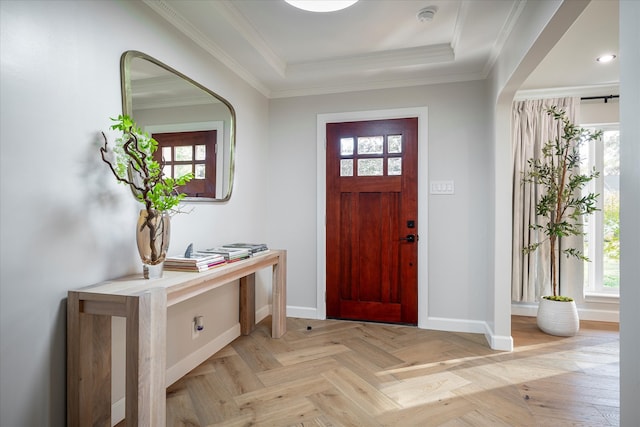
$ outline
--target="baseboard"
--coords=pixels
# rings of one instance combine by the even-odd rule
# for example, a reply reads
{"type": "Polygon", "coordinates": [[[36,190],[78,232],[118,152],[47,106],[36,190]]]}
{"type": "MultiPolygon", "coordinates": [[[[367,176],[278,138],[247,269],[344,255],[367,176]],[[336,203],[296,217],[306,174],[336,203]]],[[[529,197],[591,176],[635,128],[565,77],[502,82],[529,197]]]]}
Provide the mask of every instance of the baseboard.
{"type": "Polygon", "coordinates": [[[292,317],[308,319],[318,319],[317,315],[318,311],[316,308],[303,307],[293,306],[287,306],[287,316],[292,317]]]}
{"type": "Polygon", "coordinates": [[[113,427],[122,421],[125,417],[125,399],[124,397],[112,404],[111,415],[111,426],[113,427]]]}
{"type": "MultiPolygon", "coordinates": [[[[608,322],[619,323],[619,310],[607,310],[586,308],[578,306],[578,313],[580,320],[608,322]]],[[[538,305],[537,303],[519,303],[515,304],[512,304],[511,311],[512,315],[532,317],[536,317],[538,305]]]]}

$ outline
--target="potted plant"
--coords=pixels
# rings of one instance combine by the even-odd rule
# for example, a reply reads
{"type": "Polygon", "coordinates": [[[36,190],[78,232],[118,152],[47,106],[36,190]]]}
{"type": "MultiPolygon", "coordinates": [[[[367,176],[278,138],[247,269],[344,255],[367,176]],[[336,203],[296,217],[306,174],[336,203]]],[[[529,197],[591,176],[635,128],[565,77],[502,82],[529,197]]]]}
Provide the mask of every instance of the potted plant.
{"type": "Polygon", "coordinates": [[[599,176],[599,172],[594,169],[586,173],[580,171],[581,158],[579,148],[582,143],[600,138],[601,131],[593,132],[575,125],[568,118],[565,112],[554,106],[546,110],[547,114],[553,117],[562,127],[561,135],[543,146],[541,158],[528,159],[528,170],[524,173],[523,181],[536,185],[540,195],[535,207],[536,215],[541,221],[530,225],[530,229],[536,232],[539,237],[537,241],[523,248],[524,253],[530,253],[537,250],[545,242],[549,242],[549,252],[547,262],[549,266],[551,285],[553,295],[543,296],[538,307],[537,323],[541,330],[554,335],[567,336],[575,335],[580,327],[575,303],[572,298],[560,295],[558,283],[558,267],[560,254],[586,261],[590,261],[579,248],[571,247],[560,249],[559,245],[562,237],[583,235],[582,224],[583,217],[596,211],[599,194],[593,193],[583,194],[582,190],[590,181],[599,176]]]}
{"type": "Polygon", "coordinates": [[[165,176],[160,164],[154,160],[153,153],[158,149],[158,142],[137,126],[133,119],[126,115],[119,115],[117,119],[112,118],[113,124],[110,129],[119,131],[123,134],[116,139],[113,149],[109,150],[107,138],[103,132],[104,145],[100,148],[101,158],[109,167],[118,182],[129,186],[137,200],[143,204],[138,220],[136,237],[138,249],[143,263],[144,278],[160,277],[169,243],[170,231],[170,215],[186,195],[176,190],[194,177],[192,173],[176,178],[165,176]]]}

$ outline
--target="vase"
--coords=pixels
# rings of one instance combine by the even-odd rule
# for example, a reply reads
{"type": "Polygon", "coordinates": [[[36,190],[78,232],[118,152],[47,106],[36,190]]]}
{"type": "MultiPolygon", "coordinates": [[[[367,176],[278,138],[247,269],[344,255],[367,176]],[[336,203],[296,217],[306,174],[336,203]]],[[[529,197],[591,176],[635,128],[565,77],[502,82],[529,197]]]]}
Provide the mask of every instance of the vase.
{"type": "Polygon", "coordinates": [[[576,306],[574,301],[556,301],[542,298],[539,303],[537,315],[537,325],[542,331],[548,334],[558,336],[572,336],[576,335],[579,329],[579,319],[576,306]]]}
{"type": "Polygon", "coordinates": [[[168,213],[163,211],[141,209],[139,215],[137,224],[136,235],[137,246],[143,265],[143,274],[145,279],[160,278],[163,273],[163,265],[166,257],[170,236],[170,217],[168,213]]]}

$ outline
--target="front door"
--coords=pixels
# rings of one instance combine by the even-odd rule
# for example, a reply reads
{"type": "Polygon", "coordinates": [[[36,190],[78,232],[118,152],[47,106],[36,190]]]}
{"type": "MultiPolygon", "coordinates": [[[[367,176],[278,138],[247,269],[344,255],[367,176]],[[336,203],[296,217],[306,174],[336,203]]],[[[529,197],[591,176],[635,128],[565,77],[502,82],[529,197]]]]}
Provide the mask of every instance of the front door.
{"type": "Polygon", "coordinates": [[[417,245],[418,233],[417,210],[417,150],[418,118],[408,118],[326,124],[327,160],[326,252],[327,266],[326,303],[327,317],[334,318],[417,324],[417,245]]]}

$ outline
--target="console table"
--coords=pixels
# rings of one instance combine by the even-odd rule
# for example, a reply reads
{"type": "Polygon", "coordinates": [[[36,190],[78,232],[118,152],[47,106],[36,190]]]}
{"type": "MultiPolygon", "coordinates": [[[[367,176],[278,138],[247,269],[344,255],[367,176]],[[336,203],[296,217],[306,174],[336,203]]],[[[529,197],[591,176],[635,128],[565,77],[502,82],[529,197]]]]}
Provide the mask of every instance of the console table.
{"type": "Polygon", "coordinates": [[[125,418],[127,426],[164,426],[166,417],[166,336],[168,307],[240,279],[240,325],[242,334],[249,334],[255,326],[255,271],[272,266],[272,338],[280,338],[286,331],[286,250],[271,250],[264,254],[218,267],[202,273],[165,271],[162,279],[144,280],[141,275],[124,277],[68,292],[67,311],[67,412],[68,426],[76,427],[95,426],[111,427],[111,316],[126,317],[126,357],[125,418]]]}

